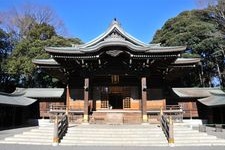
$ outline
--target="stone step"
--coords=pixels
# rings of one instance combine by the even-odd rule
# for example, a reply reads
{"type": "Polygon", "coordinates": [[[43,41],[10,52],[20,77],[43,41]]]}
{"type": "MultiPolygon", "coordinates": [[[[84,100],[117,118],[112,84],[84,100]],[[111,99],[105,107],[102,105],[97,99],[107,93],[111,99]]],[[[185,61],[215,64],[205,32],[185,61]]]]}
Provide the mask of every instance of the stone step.
{"type": "Polygon", "coordinates": [[[42,142],[30,142],[24,141],[26,142],[22,141],[0,141],[0,143],[5,144],[21,144],[34,145],[52,145],[52,143],[46,142],[48,143],[42,142]]]}
{"type": "Polygon", "coordinates": [[[174,133],[199,133],[199,131],[195,130],[182,130],[184,131],[178,130],[174,130],[174,133]]]}
{"type": "Polygon", "coordinates": [[[93,130],[81,130],[77,129],[79,130],[67,130],[70,132],[118,132],[116,133],[123,132],[162,132],[162,130],[157,130],[159,129],[155,130],[119,130],[121,129],[115,130],[109,130],[111,129],[107,130],[103,130],[99,129],[93,130]]]}
{"type": "Polygon", "coordinates": [[[40,132],[36,131],[38,132],[24,132],[21,134],[26,135],[38,135],[43,137],[44,136],[53,136],[53,130],[52,132],[44,133],[40,132]]]}
{"type": "MultiPolygon", "coordinates": [[[[108,130],[85,130],[87,131],[83,130],[67,130],[67,132],[76,133],[113,133],[117,134],[122,133],[144,133],[149,134],[156,133],[160,133],[163,132],[159,130],[157,131],[124,131],[120,130],[116,131],[108,130]]],[[[192,133],[196,133],[198,132],[194,132],[192,133]]]]}
{"type": "Polygon", "coordinates": [[[110,141],[114,142],[112,141],[127,142],[135,141],[142,142],[152,142],[156,143],[154,142],[158,143],[158,141],[161,142],[165,142],[166,140],[167,139],[159,138],[154,139],[138,138],[93,138],[95,139],[91,138],[83,138],[77,137],[79,138],[63,138],[63,141],[72,141],[70,142],[77,141],[110,141]]]}
{"type": "Polygon", "coordinates": [[[1,141],[1,143],[10,144],[26,144],[43,145],[52,145],[53,139],[53,129],[46,126],[47,127],[41,127],[33,129],[29,130],[31,131],[26,131],[20,134],[17,134],[11,137],[8,137],[1,141]]]}
{"type": "Polygon", "coordinates": [[[6,140],[4,141],[13,141],[18,142],[16,141],[21,142],[19,141],[28,142],[39,142],[50,143],[53,141],[50,139],[44,139],[38,138],[40,139],[32,138],[21,138],[13,137],[9,137],[4,139],[6,140]]]}
{"type": "MultiPolygon", "coordinates": [[[[174,146],[183,146],[181,147],[188,146],[214,146],[212,144],[208,143],[175,143],[174,146]]],[[[216,146],[218,146],[217,144],[216,146]]]]}
{"type": "Polygon", "coordinates": [[[31,129],[30,132],[37,132],[41,133],[39,132],[44,133],[52,133],[54,130],[53,129],[51,130],[46,129],[46,130],[35,129],[31,129]]]}
{"type": "Polygon", "coordinates": [[[133,129],[129,128],[126,129],[122,128],[101,128],[103,129],[99,128],[94,129],[96,128],[79,128],[76,127],[72,128],[68,128],[68,130],[74,130],[85,131],[89,130],[87,131],[91,130],[89,131],[95,130],[99,131],[97,130],[109,131],[107,130],[112,131],[160,131],[163,129],[159,128],[142,128],[144,129],[136,128],[131,128],[133,129]]]}
{"type": "Polygon", "coordinates": [[[149,133],[145,132],[68,132],[70,131],[66,132],[71,135],[84,135],[82,134],[91,135],[135,135],[133,134],[140,135],[163,135],[163,133],[159,132],[147,132],[149,133]]]}
{"type": "Polygon", "coordinates": [[[160,146],[168,146],[168,143],[161,129],[158,125],[148,125],[144,126],[140,125],[101,125],[103,126],[97,125],[92,125],[88,126],[77,126],[69,128],[67,133],[66,135],[61,141],[60,145],[80,145],[91,146],[89,145],[96,146],[160,146]]]}
{"type": "Polygon", "coordinates": [[[180,140],[178,139],[185,139],[183,140],[188,139],[217,139],[217,137],[213,136],[188,136],[190,137],[181,136],[183,137],[179,136],[174,136],[174,139],[180,140]]]}
{"type": "Polygon", "coordinates": [[[141,144],[167,144],[167,142],[163,141],[157,141],[159,142],[153,141],[129,141],[125,140],[127,141],[116,140],[112,141],[108,140],[102,141],[92,141],[94,140],[90,141],[82,141],[84,140],[77,141],[73,141],[65,140],[67,141],[62,141],[61,144],[83,144],[87,143],[91,144],[89,143],[98,144],[138,144],[136,145],[141,144]]]}
{"type": "Polygon", "coordinates": [[[194,137],[192,136],[196,137],[207,136],[209,135],[206,133],[174,133],[174,136],[177,137],[194,137]]]}
{"type": "Polygon", "coordinates": [[[96,141],[119,141],[117,140],[122,141],[153,141],[164,140],[164,141],[167,140],[162,137],[147,138],[145,137],[108,137],[110,138],[102,137],[94,137],[96,138],[88,137],[72,137],[66,136],[62,139],[65,140],[81,140],[96,141]]]}
{"type": "Polygon", "coordinates": [[[175,141],[174,145],[177,146],[204,146],[221,145],[225,145],[225,140],[223,139],[219,139],[215,136],[211,135],[209,135],[205,132],[199,132],[198,130],[194,130],[191,128],[183,126],[178,126],[180,127],[174,126],[174,141],[175,141]]]}
{"type": "Polygon", "coordinates": [[[127,143],[129,144],[125,143],[60,143],[61,146],[130,146],[128,147],[132,146],[136,146],[134,147],[141,146],[149,146],[160,147],[158,146],[162,147],[167,146],[169,145],[166,143],[158,143],[160,144],[154,143],[127,143]]]}
{"type": "Polygon", "coordinates": [[[156,138],[160,137],[161,138],[165,138],[165,135],[161,134],[144,135],[143,134],[139,135],[135,134],[128,135],[120,134],[122,135],[108,134],[104,134],[106,135],[100,134],[93,135],[81,134],[75,134],[67,133],[65,137],[65,138],[68,137],[91,137],[89,138],[98,137],[110,138],[113,137],[122,137],[120,138],[124,137],[128,137],[133,138],[137,137],[150,138],[156,138]]]}
{"type": "Polygon", "coordinates": [[[15,138],[25,138],[23,139],[28,138],[32,138],[41,139],[52,140],[53,138],[53,136],[45,136],[35,135],[31,135],[27,134],[29,135],[24,134],[26,135],[22,134],[17,134],[19,135],[14,135],[15,138]]]}
{"type": "Polygon", "coordinates": [[[68,130],[75,131],[100,131],[98,130],[107,131],[161,131],[161,128],[156,128],[142,129],[136,128],[138,129],[133,129],[127,128],[129,129],[114,128],[102,128],[104,129],[96,128],[97,129],[93,128],[68,128],[68,130]]]}
{"type": "Polygon", "coordinates": [[[208,136],[194,137],[196,136],[188,137],[175,137],[177,136],[174,137],[176,141],[181,140],[217,140],[217,137],[213,136],[208,136]]]}
{"type": "Polygon", "coordinates": [[[129,125],[128,124],[124,125],[125,124],[119,125],[113,125],[105,124],[101,124],[97,125],[99,124],[95,124],[83,125],[85,124],[75,125],[76,124],[72,125],[72,124],[68,126],[70,127],[74,128],[72,127],[87,128],[93,128],[93,127],[97,129],[98,128],[126,128],[124,129],[131,128],[151,128],[160,127],[160,125],[158,124],[149,124],[147,123],[142,125],[141,124],[137,124],[129,125]]]}
{"type": "MultiPolygon", "coordinates": [[[[161,133],[163,132],[161,131],[110,131],[112,130],[108,131],[107,130],[105,131],[99,130],[93,131],[95,130],[89,131],[91,130],[87,131],[89,130],[85,131],[75,131],[67,130],[68,133],[75,133],[73,134],[78,133],[101,133],[105,134],[103,133],[107,134],[105,133],[112,134],[110,133],[115,134],[119,134],[123,133],[126,134],[133,133],[142,134],[140,133],[144,134],[143,133],[147,134],[151,134],[156,133],[154,134],[161,133]]],[[[194,131],[193,133],[195,133],[194,131]]]]}
{"type": "Polygon", "coordinates": [[[214,140],[216,139],[213,140],[207,139],[203,139],[199,140],[175,140],[175,143],[207,143],[211,144],[209,143],[213,144],[214,142],[214,144],[219,143],[224,143],[225,145],[225,140],[218,139],[214,140]]]}

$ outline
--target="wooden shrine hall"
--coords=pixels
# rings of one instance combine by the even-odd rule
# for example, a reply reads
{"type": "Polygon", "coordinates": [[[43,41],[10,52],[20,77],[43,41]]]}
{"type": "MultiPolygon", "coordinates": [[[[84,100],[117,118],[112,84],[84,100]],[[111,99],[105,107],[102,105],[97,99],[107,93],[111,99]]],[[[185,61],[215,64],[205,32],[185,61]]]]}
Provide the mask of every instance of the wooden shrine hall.
{"type": "MultiPolygon", "coordinates": [[[[83,122],[93,121],[91,120],[109,122],[116,118],[118,122],[145,122],[149,121],[149,114],[153,114],[159,112],[161,108],[166,110],[167,106],[167,83],[181,74],[180,70],[187,69],[195,69],[201,60],[197,58],[180,58],[181,54],[186,48],[185,46],[162,47],[160,44],[146,44],[138,40],[123,30],[119,22],[114,19],[108,29],[102,34],[93,40],[87,43],[79,45],[73,45],[70,47],[46,47],[45,50],[51,55],[51,59],[36,59],[32,62],[51,75],[65,83],[67,85],[65,105],[65,111],[75,117],[82,118],[83,122]]],[[[52,111],[59,109],[59,106],[52,106],[52,111]]]]}

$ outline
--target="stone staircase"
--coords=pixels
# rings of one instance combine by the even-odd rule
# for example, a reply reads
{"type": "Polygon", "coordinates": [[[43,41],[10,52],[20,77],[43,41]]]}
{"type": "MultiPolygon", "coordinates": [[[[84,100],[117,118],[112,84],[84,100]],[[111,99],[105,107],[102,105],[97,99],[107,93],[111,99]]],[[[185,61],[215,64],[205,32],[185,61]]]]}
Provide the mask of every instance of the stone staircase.
{"type": "MultiPolygon", "coordinates": [[[[66,134],[59,144],[65,146],[109,146],[168,146],[168,143],[161,129],[158,125],[154,124],[150,125],[108,125],[104,124],[100,125],[96,124],[92,124],[88,125],[70,125],[66,134]]],[[[220,139],[213,135],[209,135],[205,132],[199,132],[198,130],[194,130],[186,125],[178,124],[174,124],[174,146],[225,146],[225,139],[220,139]]],[[[20,134],[16,134],[11,137],[7,137],[3,140],[0,141],[0,143],[9,144],[19,144],[48,145],[52,145],[53,139],[53,125],[48,126],[44,126],[38,127],[29,131],[25,131],[20,134]]]]}
{"type": "Polygon", "coordinates": [[[191,127],[183,125],[174,125],[174,146],[225,146],[225,139],[220,139],[215,136],[211,135],[209,135],[205,132],[200,132],[197,130],[193,130],[191,127]]]}
{"type": "Polygon", "coordinates": [[[52,145],[53,133],[53,125],[49,126],[43,126],[35,128],[36,129],[31,129],[30,131],[26,131],[20,134],[15,134],[15,135],[11,137],[7,137],[3,140],[0,141],[0,143],[7,144],[24,144],[41,145],[52,145]]]}
{"type": "Polygon", "coordinates": [[[70,127],[66,135],[61,141],[60,145],[90,146],[140,146],[168,146],[167,140],[166,140],[165,136],[162,131],[161,128],[156,125],[77,125],[79,126],[70,127]]]}

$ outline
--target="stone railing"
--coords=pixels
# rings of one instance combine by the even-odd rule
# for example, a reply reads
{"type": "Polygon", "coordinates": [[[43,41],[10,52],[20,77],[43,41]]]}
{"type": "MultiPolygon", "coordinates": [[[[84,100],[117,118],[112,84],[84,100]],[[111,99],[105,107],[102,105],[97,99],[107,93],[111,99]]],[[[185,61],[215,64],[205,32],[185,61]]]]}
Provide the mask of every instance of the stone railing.
{"type": "Polygon", "coordinates": [[[68,128],[68,117],[67,115],[63,115],[63,117],[59,120],[57,115],[55,118],[54,126],[53,141],[53,146],[57,146],[60,141],[66,133],[68,128]]]}
{"type": "Polygon", "coordinates": [[[163,131],[167,139],[169,144],[173,144],[174,142],[174,133],[173,126],[173,122],[171,117],[167,118],[166,116],[161,113],[160,118],[160,124],[163,131]]]}
{"type": "Polygon", "coordinates": [[[183,112],[184,114],[183,108],[179,105],[167,105],[165,110],[163,110],[164,115],[168,118],[169,118],[170,116],[174,123],[175,122],[183,122],[183,112]]]}

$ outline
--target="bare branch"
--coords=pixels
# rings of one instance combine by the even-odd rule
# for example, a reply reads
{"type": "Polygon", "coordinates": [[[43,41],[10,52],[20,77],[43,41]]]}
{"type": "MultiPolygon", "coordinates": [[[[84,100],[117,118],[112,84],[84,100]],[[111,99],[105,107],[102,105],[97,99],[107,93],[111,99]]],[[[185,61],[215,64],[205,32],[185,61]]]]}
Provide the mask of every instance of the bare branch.
{"type": "Polygon", "coordinates": [[[57,32],[61,32],[64,31],[64,25],[61,19],[59,19],[51,8],[47,6],[36,5],[28,3],[21,6],[15,7],[5,12],[0,12],[0,25],[10,33],[14,33],[22,37],[26,36],[26,34],[31,28],[35,23],[40,24],[45,23],[53,26],[57,32]]]}

